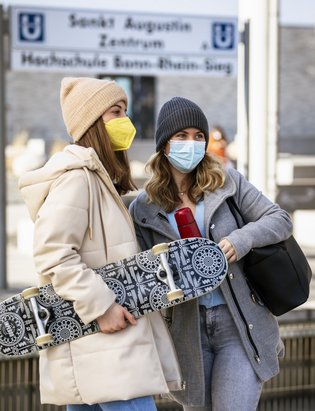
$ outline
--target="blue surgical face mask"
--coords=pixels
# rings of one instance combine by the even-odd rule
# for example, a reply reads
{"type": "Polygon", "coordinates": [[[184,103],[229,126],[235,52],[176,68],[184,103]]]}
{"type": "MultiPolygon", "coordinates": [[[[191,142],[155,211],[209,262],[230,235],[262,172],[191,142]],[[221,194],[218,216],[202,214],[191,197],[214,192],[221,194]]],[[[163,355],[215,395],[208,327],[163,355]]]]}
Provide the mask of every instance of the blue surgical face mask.
{"type": "Polygon", "coordinates": [[[170,163],[179,171],[183,173],[188,173],[192,171],[200,162],[203,158],[205,154],[205,149],[206,143],[197,141],[182,141],[170,140],[170,151],[167,157],[170,163]]]}

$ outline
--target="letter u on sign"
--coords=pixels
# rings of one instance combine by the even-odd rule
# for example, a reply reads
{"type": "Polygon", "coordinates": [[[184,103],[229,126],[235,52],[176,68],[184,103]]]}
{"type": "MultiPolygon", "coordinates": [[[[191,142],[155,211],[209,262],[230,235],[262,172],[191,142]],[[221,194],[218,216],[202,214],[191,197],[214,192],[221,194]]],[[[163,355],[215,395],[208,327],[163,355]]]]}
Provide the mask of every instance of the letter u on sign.
{"type": "Polygon", "coordinates": [[[19,13],[19,41],[30,42],[44,42],[44,15],[40,13],[19,13]]]}
{"type": "Polygon", "coordinates": [[[234,35],[235,27],[233,23],[225,23],[221,22],[223,23],[213,23],[212,28],[212,44],[214,49],[229,50],[233,49],[234,47],[234,35]]]}

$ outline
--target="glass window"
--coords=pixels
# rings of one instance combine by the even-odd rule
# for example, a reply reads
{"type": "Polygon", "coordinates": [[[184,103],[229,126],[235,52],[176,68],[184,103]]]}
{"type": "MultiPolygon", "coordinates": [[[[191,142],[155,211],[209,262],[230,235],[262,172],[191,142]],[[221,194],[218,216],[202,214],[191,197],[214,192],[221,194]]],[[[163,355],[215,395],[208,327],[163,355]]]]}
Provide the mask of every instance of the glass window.
{"type": "Polygon", "coordinates": [[[152,140],[154,135],[154,119],[155,111],[154,113],[155,103],[155,77],[144,77],[136,76],[132,77],[122,76],[97,76],[100,78],[108,78],[113,79],[123,87],[127,94],[129,103],[128,106],[128,114],[132,120],[137,130],[136,139],[139,140],[152,140]]]}

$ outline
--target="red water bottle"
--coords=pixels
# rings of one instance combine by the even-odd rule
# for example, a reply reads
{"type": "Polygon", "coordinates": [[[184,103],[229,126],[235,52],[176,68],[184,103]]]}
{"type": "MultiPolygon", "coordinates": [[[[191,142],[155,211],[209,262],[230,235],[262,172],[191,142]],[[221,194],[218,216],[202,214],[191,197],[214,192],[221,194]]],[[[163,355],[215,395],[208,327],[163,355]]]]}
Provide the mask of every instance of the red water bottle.
{"type": "Polygon", "coordinates": [[[192,213],[191,209],[188,207],[183,207],[185,208],[178,209],[175,213],[175,218],[181,238],[202,237],[197,224],[192,213]]]}

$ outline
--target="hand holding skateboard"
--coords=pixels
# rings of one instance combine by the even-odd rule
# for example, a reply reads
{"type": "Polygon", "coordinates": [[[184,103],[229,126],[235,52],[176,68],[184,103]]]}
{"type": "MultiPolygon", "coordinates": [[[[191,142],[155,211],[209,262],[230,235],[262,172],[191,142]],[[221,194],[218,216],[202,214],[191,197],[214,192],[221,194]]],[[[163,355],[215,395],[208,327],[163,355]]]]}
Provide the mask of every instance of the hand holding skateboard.
{"type": "Polygon", "coordinates": [[[129,325],[127,324],[136,325],[136,320],[134,317],[127,309],[116,303],[114,303],[104,314],[96,319],[101,332],[106,333],[111,333],[122,330],[129,325]]]}

